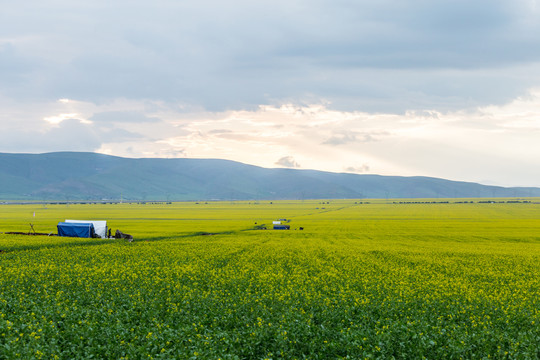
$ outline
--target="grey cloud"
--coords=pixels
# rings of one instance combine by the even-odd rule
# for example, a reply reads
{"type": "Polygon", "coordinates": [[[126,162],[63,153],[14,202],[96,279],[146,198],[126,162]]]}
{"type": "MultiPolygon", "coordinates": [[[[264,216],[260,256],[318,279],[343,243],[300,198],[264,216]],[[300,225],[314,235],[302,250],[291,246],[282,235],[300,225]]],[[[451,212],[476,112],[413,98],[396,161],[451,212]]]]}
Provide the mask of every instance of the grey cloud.
{"type": "Polygon", "coordinates": [[[118,143],[131,141],[144,138],[143,135],[117,128],[107,129],[100,129],[90,124],[84,124],[75,118],[62,121],[58,126],[43,132],[38,129],[22,130],[14,130],[0,132],[0,151],[7,152],[21,152],[21,148],[26,152],[40,153],[54,151],[95,151],[100,148],[102,144],[110,142],[118,143]]]}
{"type": "MultiPolygon", "coordinates": [[[[300,44],[285,43],[284,54],[291,56],[299,56],[327,66],[383,68],[459,68],[463,69],[484,66],[498,66],[527,61],[537,61],[540,55],[540,51],[532,46],[539,42],[527,33],[538,28],[534,21],[526,22],[523,19],[532,14],[523,4],[507,1],[494,1],[482,0],[473,2],[467,1],[409,1],[400,3],[385,1],[368,4],[360,2],[339,2],[344,5],[341,11],[329,8],[318,9],[329,13],[325,14],[333,20],[330,29],[323,27],[311,31],[300,44]],[[505,52],[510,47],[513,51],[505,52]],[[339,24],[338,19],[344,20],[339,24]]],[[[539,20],[538,13],[532,18],[539,20]]]]}
{"type": "Polygon", "coordinates": [[[377,136],[388,134],[384,132],[363,133],[359,132],[353,132],[349,131],[345,132],[333,135],[333,136],[323,142],[323,144],[330,145],[341,145],[352,142],[362,143],[374,141],[377,141],[377,136]]]}
{"type": "Polygon", "coordinates": [[[345,168],[346,173],[347,172],[358,173],[364,173],[369,172],[370,168],[369,165],[365,164],[360,165],[362,166],[352,166],[345,168]]]}
{"type": "Polygon", "coordinates": [[[18,53],[16,46],[8,42],[0,45],[0,92],[16,87],[19,83],[27,81],[26,77],[34,70],[35,66],[28,61],[25,57],[18,53]]]}
{"type": "Polygon", "coordinates": [[[225,129],[216,129],[208,131],[208,134],[217,135],[225,134],[233,132],[231,130],[225,129]]]}
{"type": "Polygon", "coordinates": [[[109,112],[103,112],[94,114],[89,120],[100,123],[112,123],[116,122],[127,123],[134,123],[155,122],[159,122],[161,119],[154,117],[148,117],[141,113],[133,111],[113,111],[109,112]]]}
{"type": "Polygon", "coordinates": [[[244,1],[222,2],[210,1],[188,2],[158,1],[150,3],[139,0],[82,4],[60,1],[49,3],[38,16],[27,11],[25,3],[14,2],[0,14],[0,27],[6,37],[31,39],[14,43],[14,48],[3,50],[10,60],[0,68],[0,79],[10,79],[0,86],[0,91],[23,97],[49,99],[65,97],[104,103],[112,98],[154,99],[199,105],[211,110],[249,108],[257,105],[287,101],[298,102],[308,99],[329,99],[334,108],[392,112],[426,108],[452,109],[500,102],[522,94],[540,81],[540,45],[540,38],[534,36],[540,29],[540,12],[527,8],[528,3],[507,0],[451,1],[330,1],[244,1]],[[527,76],[522,76],[517,69],[525,64],[530,66],[527,76]],[[23,74],[25,78],[15,77],[10,74],[23,74]]]}
{"type": "Polygon", "coordinates": [[[323,144],[332,145],[340,145],[345,144],[349,142],[356,142],[357,138],[355,134],[354,134],[346,133],[348,134],[335,135],[323,142],[323,144]]]}
{"type": "Polygon", "coordinates": [[[94,151],[99,148],[105,139],[90,126],[82,123],[78,120],[65,120],[58,126],[44,133],[36,130],[22,130],[18,131],[2,132],[0,136],[1,150],[7,152],[20,152],[20,149],[25,149],[25,152],[33,152],[37,153],[53,151],[94,151]]]}
{"type": "Polygon", "coordinates": [[[286,156],[281,158],[274,164],[290,168],[298,168],[302,167],[298,164],[292,156],[286,156]]]}
{"type": "Polygon", "coordinates": [[[219,134],[215,134],[217,137],[225,139],[241,141],[255,141],[259,140],[259,137],[253,134],[245,133],[224,132],[219,134]]]}
{"type": "Polygon", "coordinates": [[[101,139],[106,140],[103,142],[117,142],[115,143],[126,141],[132,141],[138,139],[142,139],[146,138],[143,135],[136,133],[123,129],[117,128],[113,128],[115,129],[110,129],[103,132],[100,136],[101,139]]]}

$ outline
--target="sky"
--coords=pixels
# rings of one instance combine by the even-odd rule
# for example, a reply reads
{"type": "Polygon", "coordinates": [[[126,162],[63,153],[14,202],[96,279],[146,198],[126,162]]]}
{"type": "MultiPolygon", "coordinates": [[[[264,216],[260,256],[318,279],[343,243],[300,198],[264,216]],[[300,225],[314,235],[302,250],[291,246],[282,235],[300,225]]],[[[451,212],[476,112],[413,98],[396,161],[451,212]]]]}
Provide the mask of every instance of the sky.
{"type": "Polygon", "coordinates": [[[504,186],[540,186],[540,0],[369,0],[242,0],[216,1],[142,0],[90,1],[44,0],[0,1],[0,153],[41,153],[59,151],[88,151],[133,158],[221,158],[266,167],[282,167],[377,175],[426,176],[504,186]]]}

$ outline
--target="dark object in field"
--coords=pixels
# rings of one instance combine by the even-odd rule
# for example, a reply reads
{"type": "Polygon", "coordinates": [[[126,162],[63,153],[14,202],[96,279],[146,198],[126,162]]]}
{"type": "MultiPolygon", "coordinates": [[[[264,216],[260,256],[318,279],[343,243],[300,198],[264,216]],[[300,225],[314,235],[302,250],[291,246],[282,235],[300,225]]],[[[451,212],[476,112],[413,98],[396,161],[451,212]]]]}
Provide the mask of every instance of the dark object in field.
{"type": "Polygon", "coordinates": [[[273,229],[276,230],[290,230],[290,225],[287,225],[277,224],[273,226],[273,229]]]}
{"type": "Polygon", "coordinates": [[[95,238],[100,236],[95,233],[94,227],[92,223],[81,223],[59,222],[57,226],[58,232],[58,236],[72,237],[91,238],[95,238]]]}
{"type": "Polygon", "coordinates": [[[112,229],[110,227],[108,230],[108,238],[111,238],[111,233],[112,229]]]}
{"type": "Polygon", "coordinates": [[[118,239],[125,239],[129,241],[129,242],[133,241],[133,236],[129,234],[124,233],[117,229],[115,233],[115,238],[118,239]]]}
{"type": "Polygon", "coordinates": [[[304,230],[304,228],[303,227],[299,227],[299,230],[304,230]]]}

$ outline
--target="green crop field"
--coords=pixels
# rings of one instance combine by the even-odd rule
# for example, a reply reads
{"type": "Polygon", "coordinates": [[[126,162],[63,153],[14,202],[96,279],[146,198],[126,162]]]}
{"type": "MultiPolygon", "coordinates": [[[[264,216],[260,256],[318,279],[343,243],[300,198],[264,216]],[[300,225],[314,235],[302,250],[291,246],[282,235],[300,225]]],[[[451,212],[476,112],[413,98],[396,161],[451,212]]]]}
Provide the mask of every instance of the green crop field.
{"type": "Polygon", "coordinates": [[[0,234],[0,359],[314,359],[540,359],[540,205],[536,198],[529,202],[467,203],[444,203],[376,201],[364,202],[351,200],[179,203],[163,204],[0,205],[0,232],[29,231],[31,223],[38,233],[56,233],[56,224],[68,218],[107,220],[110,228],[132,234],[136,240],[86,239],[0,234]],[[289,219],[290,231],[255,229],[280,218],[289,219]]]}

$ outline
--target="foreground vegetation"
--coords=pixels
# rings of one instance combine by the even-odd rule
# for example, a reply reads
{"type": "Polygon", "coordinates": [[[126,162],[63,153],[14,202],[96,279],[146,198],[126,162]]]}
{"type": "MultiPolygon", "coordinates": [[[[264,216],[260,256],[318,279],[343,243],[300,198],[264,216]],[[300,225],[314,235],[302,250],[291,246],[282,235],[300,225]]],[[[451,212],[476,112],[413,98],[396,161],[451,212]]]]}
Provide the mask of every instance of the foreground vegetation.
{"type": "Polygon", "coordinates": [[[56,223],[66,218],[107,219],[111,228],[134,234],[135,242],[0,234],[0,358],[51,359],[96,358],[134,359],[207,358],[235,359],[424,358],[468,359],[473,358],[540,359],[540,205],[535,203],[480,203],[397,204],[382,202],[363,202],[341,201],[140,204],[94,205],[22,205],[0,206],[0,231],[27,231],[31,222],[37,232],[55,232],[56,223]],[[277,218],[290,219],[291,231],[255,230],[277,218]]]}

